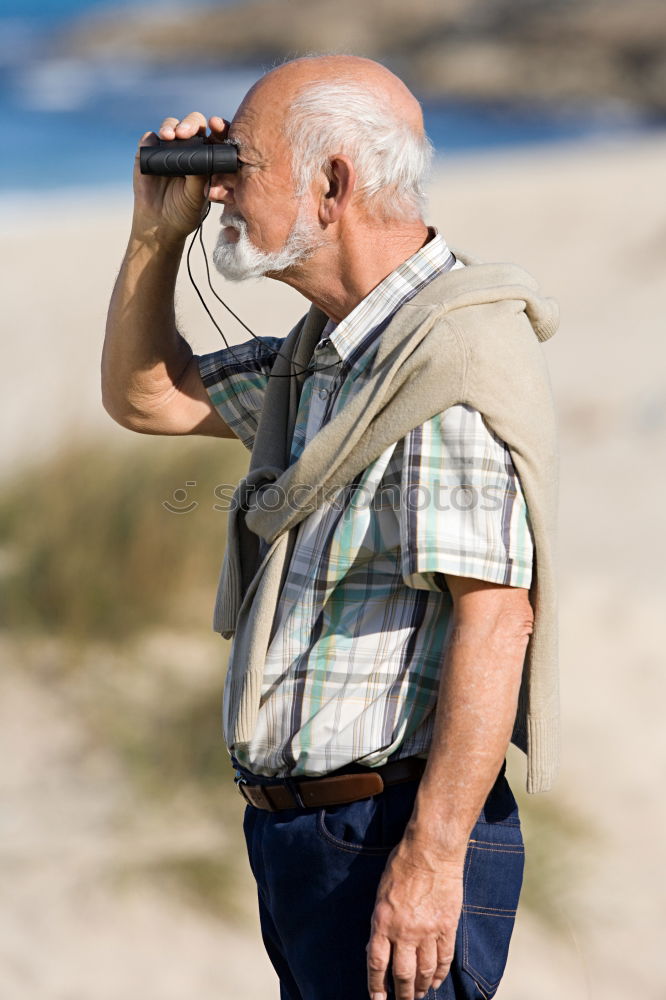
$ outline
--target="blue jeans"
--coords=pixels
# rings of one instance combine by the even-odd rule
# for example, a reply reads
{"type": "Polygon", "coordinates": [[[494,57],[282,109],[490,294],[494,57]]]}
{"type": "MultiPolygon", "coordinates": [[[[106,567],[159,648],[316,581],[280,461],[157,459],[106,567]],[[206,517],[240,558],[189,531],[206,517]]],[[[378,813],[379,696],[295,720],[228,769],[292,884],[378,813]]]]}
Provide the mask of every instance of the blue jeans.
{"type": "MultiPolygon", "coordinates": [[[[250,864],[257,883],[262,936],[269,957],[279,977],[281,1000],[368,1000],[365,953],[377,888],[389,855],[400,840],[414,805],[418,780],[389,786],[378,796],[338,806],[269,812],[247,805],[243,820],[250,864]]],[[[426,1000],[485,1000],[494,996],[505,968],[522,881],[524,852],[517,806],[502,769],[471,834],[464,866],[463,908],[457,932],[454,958],[449,975],[437,991],[429,990],[426,1000]]],[[[275,780],[257,777],[235,764],[240,774],[253,784],[272,784],[275,780]]]]}

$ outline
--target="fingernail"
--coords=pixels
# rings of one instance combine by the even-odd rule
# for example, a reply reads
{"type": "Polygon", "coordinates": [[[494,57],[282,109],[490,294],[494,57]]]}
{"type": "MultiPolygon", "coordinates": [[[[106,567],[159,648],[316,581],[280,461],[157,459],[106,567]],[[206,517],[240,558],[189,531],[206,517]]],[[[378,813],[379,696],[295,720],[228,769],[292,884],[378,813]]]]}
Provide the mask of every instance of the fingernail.
{"type": "Polygon", "coordinates": [[[386,1000],[386,994],[384,993],[373,993],[371,999],[372,1000],[386,1000]]]}

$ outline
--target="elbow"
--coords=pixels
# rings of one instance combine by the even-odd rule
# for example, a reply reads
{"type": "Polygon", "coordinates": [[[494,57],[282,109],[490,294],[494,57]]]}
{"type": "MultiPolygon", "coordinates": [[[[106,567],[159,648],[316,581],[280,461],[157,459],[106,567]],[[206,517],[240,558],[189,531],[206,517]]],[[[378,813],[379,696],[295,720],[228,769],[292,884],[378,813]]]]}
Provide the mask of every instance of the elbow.
{"type": "Polygon", "coordinates": [[[139,416],[133,409],[126,399],[119,397],[111,391],[109,386],[103,380],[102,384],[101,399],[103,408],[113,421],[125,429],[138,432],[142,430],[139,416]]]}
{"type": "Polygon", "coordinates": [[[525,593],[525,597],[514,591],[508,600],[486,610],[486,614],[480,613],[471,619],[468,615],[464,620],[458,622],[459,637],[475,635],[476,640],[487,642],[498,651],[513,649],[518,654],[524,655],[534,628],[534,614],[525,593]]]}
{"type": "Polygon", "coordinates": [[[122,426],[125,426],[124,414],[119,406],[116,398],[110,391],[108,386],[103,379],[101,389],[101,397],[102,405],[107,414],[117,423],[122,426]]]}
{"type": "Polygon", "coordinates": [[[526,607],[515,609],[507,615],[508,622],[507,626],[511,634],[518,640],[522,640],[527,641],[532,633],[534,626],[534,613],[529,603],[526,607]]]}
{"type": "Polygon", "coordinates": [[[114,386],[114,381],[110,376],[106,362],[104,351],[102,357],[100,385],[102,405],[107,414],[117,423],[121,426],[126,427],[126,419],[127,403],[118,392],[117,386],[114,386]]]}
{"type": "Polygon", "coordinates": [[[131,397],[130,385],[116,372],[105,347],[102,352],[100,371],[100,382],[101,402],[104,409],[114,422],[127,430],[137,430],[139,420],[141,415],[131,397]]]}
{"type": "Polygon", "coordinates": [[[136,396],[130,389],[117,379],[111,377],[102,365],[101,380],[101,401],[104,409],[114,422],[125,429],[140,433],[150,433],[154,420],[154,416],[145,404],[145,400],[136,396]]]}
{"type": "Polygon", "coordinates": [[[506,641],[513,643],[518,647],[527,646],[534,627],[534,613],[526,597],[524,601],[520,601],[499,613],[495,623],[495,632],[506,641]]]}
{"type": "Polygon", "coordinates": [[[528,588],[524,588],[464,578],[446,577],[453,595],[455,630],[459,639],[472,635],[478,636],[496,637],[505,642],[527,643],[534,627],[534,612],[530,601],[528,588]]]}

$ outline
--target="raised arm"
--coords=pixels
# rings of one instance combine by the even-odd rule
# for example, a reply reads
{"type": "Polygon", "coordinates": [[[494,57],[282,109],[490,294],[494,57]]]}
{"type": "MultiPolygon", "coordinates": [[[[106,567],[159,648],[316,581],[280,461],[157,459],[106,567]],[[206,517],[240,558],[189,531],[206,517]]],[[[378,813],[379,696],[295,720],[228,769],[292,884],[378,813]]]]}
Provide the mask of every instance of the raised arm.
{"type": "MultiPolygon", "coordinates": [[[[233,433],[212,405],[199,373],[198,359],[175,325],[174,292],[180,262],[187,237],[199,224],[205,204],[205,177],[193,176],[171,178],[140,175],[137,152],[134,174],[134,211],[129,242],[109,307],[101,367],[103,406],[116,422],[129,429],[142,433],[172,435],[195,434],[220,437],[234,437],[233,433]]],[[[167,117],[159,131],[160,139],[188,138],[206,132],[206,119],[200,113],[192,113],[182,120],[167,117]]],[[[228,127],[221,118],[214,117],[209,123],[212,140],[223,141],[228,127]]],[[[146,133],[140,145],[154,144],[157,140],[155,133],[146,133]]]]}

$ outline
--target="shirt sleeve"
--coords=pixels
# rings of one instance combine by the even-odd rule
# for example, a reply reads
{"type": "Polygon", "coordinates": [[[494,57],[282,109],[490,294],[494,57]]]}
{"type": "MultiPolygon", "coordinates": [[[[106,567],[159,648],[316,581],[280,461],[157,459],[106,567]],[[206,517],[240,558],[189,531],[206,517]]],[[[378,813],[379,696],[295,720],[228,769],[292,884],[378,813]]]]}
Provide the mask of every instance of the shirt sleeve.
{"type": "Polygon", "coordinates": [[[447,587],[441,575],[445,573],[526,588],[531,584],[533,560],[533,536],[523,492],[508,446],[489,428],[480,412],[463,403],[449,408],[413,430],[405,438],[401,488],[400,531],[403,580],[408,586],[419,589],[441,590],[447,587]]]}
{"type": "Polygon", "coordinates": [[[270,373],[277,353],[284,342],[284,338],[262,337],[237,345],[199,356],[198,362],[201,378],[213,405],[222,418],[246,447],[252,449],[270,373]]]}

